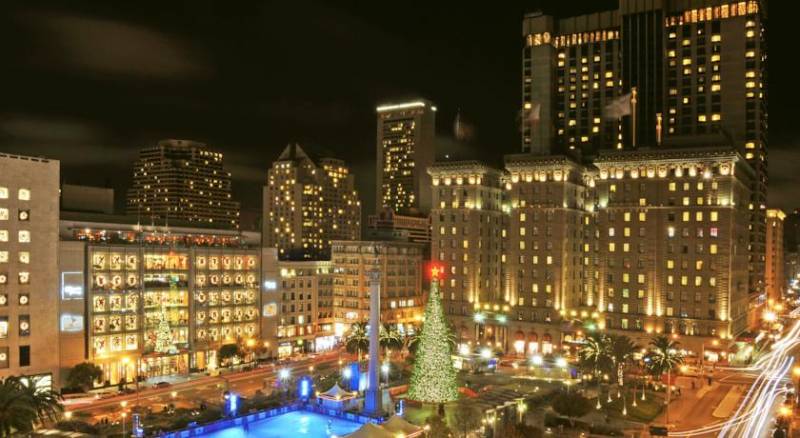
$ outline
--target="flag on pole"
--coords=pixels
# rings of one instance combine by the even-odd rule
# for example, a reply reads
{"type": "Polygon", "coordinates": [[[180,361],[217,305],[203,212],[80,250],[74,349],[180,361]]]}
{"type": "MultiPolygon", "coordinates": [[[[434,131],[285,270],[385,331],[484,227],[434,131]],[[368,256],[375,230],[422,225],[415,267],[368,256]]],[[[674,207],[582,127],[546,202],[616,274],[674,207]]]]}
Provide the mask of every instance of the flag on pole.
{"type": "Polygon", "coordinates": [[[630,92],[626,94],[618,97],[605,106],[604,117],[607,119],[619,119],[624,116],[632,114],[632,93],[630,92]]]}
{"type": "Polygon", "coordinates": [[[467,141],[471,140],[474,134],[474,127],[470,124],[464,121],[459,110],[455,118],[454,123],[454,136],[457,140],[462,141],[467,141]]]}
{"type": "Polygon", "coordinates": [[[540,120],[541,108],[541,104],[537,102],[538,103],[533,103],[531,107],[528,111],[528,121],[532,124],[537,124],[540,120]]]}

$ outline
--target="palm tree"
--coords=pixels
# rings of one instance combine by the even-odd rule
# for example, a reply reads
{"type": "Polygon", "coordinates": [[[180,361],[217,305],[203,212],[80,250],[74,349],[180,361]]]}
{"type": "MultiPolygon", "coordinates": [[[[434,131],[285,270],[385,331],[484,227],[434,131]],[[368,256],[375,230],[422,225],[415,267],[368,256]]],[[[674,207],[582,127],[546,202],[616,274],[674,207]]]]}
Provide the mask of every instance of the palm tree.
{"type": "Polygon", "coordinates": [[[359,362],[361,360],[362,352],[369,349],[369,337],[366,322],[356,322],[351,327],[350,331],[347,336],[345,345],[348,352],[353,353],[357,353],[359,362]]]}
{"type": "Polygon", "coordinates": [[[584,344],[579,351],[579,363],[582,369],[592,370],[593,376],[597,377],[601,370],[610,368],[611,362],[610,342],[608,337],[603,334],[597,333],[591,333],[586,338],[584,344]]]}
{"type": "Polygon", "coordinates": [[[47,420],[55,420],[63,408],[59,401],[59,396],[51,390],[36,389],[36,380],[32,379],[25,385],[19,377],[10,376],[0,382],[0,436],[4,437],[16,432],[29,432],[33,430],[35,423],[47,420]]]}
{"type": "Polygon", "coordinates": [[[30,400],[31,404],[35,410],[40,423],[47,420],[52,421],[57,420],[63,410],[61,403],[61,396],[56,392],[51,389],[42,389],[37,387],[41,377],[31,377],[28,385],[22,385],[25,397],[30,400]]]}
{"type": "Polygon", "coordinates": [[[620,387],[622,387],[624,383],[624,371],[626,367],[636,351],[639,347],[628,337],[623,335],[615,335],[610,337],[610,357],[615,369],[617,376],[617,382],[620,387]]]}
{"type": "Polygon", "coordinates": [[[666,421],[669,425],[669,407],[671,392],[671,376],[672,370],[680,366],[683,362],[683,358],[678,349],[679,343],[671,340],[666,335],[658,335],[650,341],[651,350],[646,357],[646,365],[649,371],[660,380],[661,376],[667,372],[666,421]]]}
{"type": "Polygon", "coordinates": [[[390,350],[398,351],[403,348],[404,341],[403,337],[397,329],[397,327],[389,324],[382,324],[379,334],[379,344],[384,350],[385,355],[390,350]]]}

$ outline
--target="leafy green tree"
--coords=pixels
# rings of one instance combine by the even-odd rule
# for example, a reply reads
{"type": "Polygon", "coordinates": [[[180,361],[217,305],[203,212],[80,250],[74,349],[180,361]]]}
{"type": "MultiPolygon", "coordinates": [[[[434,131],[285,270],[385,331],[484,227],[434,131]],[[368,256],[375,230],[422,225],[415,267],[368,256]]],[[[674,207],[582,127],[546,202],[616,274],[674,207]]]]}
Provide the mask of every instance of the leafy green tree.
{"type": "Polygon", "coordinates": [[[429,428],[427,436],[431,437],[440,438],[447,438],[452,436],[452,433],[443,418],[437,415],[432,415],[426,420],[426,424],[429,428]]]}
{"type": "Polygon", "coordinates": [[[498,437],[509,438],[542,438],[542,430],[538,428],[524,424],[511,424],[509,423],[499,427],[497,435],[498,437]]]}
{"type": "Polygon", "coordinates": [[[90,362],[83,362],[72,367],[69,371],[67,378],[67,384],[71,387],[79,387],[84,390],[92,388],[95,381],[99,380],[102,376],[102,371],[100,367],[90,362]]]}
{"type": "Polygon", "coordinates": [[[462,398],[458,400],[457,405],[452,412],[453,427],[451,429],[455,436],[459,438],[466,438],[472,435],[472,432],[480,426],[482,417],[480,409],[473,403],[466,399],[462,398]]]}
{"type": "Polygon", "coordinates": [[[6,437],[16,433],[26,433],[32,431],[36,423],[48,420],[55,420],[63,408],[60,403],[59,395],[51,390],[36,389],[36,380],[32,379],[24,384],[20,377],[10,376],[0,382],[0,437],[6,437]]]}
{"type": "Polygon", "coordinates": [[[587,414],[593,409],[590,400],[574,392],[561,392],[555,396],[552,402],[552,408],[558,413],[569,418],[571,427],[574,427],[574,420],[587,414]]]}
{"type": "Polygon", "coordinates": [[[233,358],[241,355],[241,351],[239,345],[235,343],[229,344],[222,345],[219,351],[219,357],[220,363],[224,363],[224,362],[232,360],[233,358]]]}
{"type": "Polygon", "coordinates": [[[357,322],[352,325],[346,337],[345,344],[346,350],[350,353],[354,353],[358,355],[358,360],[361,361],[362,356],[362,352],[368,350],[369,346],[369,339],[367,325],[365,322],[357,322]]]}
{"type": "Polygon", "coordinates": [[[624,374],[626,366],[628,365],[633,357],[633,355],[639,348],[629,337],[622,335],[614,335],[610,337],[610,358],[614,367],[616,372],[617,382],[621,388],[624,384],[624,374]]]}

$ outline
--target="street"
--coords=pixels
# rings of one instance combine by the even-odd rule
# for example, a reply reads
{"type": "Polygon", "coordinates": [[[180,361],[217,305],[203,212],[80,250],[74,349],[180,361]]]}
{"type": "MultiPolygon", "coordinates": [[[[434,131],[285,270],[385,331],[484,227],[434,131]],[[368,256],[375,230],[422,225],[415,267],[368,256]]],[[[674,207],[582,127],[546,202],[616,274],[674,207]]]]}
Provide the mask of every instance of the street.
{"type": "Polygon", "coordinates": [[[85,403],[68,405],[67,409],[72,413],[80,412],[88,415],[95,421],[107,418],[111,421],[116,420],[122,411],[120,407],[132,408],[138,406],[158,411],[170,404],[180,407],[197,407],[202,402],[211,403],[221,401],[222,393],[227,389],[246,397],[252,396],[257,390],[263,390],[268,395],[280,369],[289,369],[292,376],[307,373],[310,366],[318,367],[337,363],[339,356],[336,351],[311,358],[304,358],[283,366],[258,368],[252,371],[231,373],[217,376],[203,376],[195,379],[173,384],[163,388],[141,387],[138,393],[102,398],[85,403]]]}

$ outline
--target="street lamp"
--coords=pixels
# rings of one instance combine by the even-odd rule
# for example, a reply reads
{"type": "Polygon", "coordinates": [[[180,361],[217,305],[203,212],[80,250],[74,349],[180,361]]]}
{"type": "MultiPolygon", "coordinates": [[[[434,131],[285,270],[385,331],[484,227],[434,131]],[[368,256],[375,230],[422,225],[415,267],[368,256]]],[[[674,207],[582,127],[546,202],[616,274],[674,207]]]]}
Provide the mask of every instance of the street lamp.
{"type": "Polygon", "coordinates": [[[381,366],[381,370],[386,380],[386,385],[388,388],[389,379],[388,381],[389,376],[390,366],[388,362],[384,362],[381,366]]]}
{"type": "Polygon", "coordinates": [[[126,434],[125,429],[126,431],[126,420],[127,414],[126,412],[122,412],[121,414],[122,420],[122,435],[124,438],[126,434]]]}

